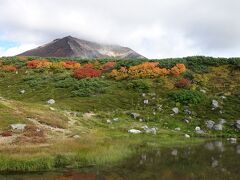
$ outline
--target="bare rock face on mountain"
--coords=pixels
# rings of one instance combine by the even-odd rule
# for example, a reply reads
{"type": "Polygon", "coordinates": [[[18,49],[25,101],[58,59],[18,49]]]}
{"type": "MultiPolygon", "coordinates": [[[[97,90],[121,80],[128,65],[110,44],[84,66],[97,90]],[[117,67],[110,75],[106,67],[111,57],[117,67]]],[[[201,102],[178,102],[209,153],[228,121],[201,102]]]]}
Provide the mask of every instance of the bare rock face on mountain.
{"type": "Polygon", "coordinates": [[[121,59],[136,58],[146,58],[127,47],[124,47],[116,45],[106,45],[79,39],[69,36],[68,36],[61,39],[57,39],[49,43],[34,49],[30,50],[18,55],[19,56],[29,56],[50,57],[77,57],[85,59],[98,58],[117,58],[121,59]]]}

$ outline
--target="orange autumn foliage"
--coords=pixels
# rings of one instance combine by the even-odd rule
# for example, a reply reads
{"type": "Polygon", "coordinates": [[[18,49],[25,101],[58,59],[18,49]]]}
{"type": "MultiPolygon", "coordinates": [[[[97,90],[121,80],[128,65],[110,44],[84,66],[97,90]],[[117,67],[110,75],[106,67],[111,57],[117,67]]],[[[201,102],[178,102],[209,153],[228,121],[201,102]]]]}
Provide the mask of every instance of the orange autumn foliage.
{"type": "Polygon", "coordinates": [[[60,62],[60,63],[64,68],[69,69],[79,69],[81,67],[80,63],[73,61],[62,61],[64,62],[60,62]]]}
{"type": "Polygon", "coordinates": [[[118,80],[120,79],[133,78],[151,78],[168,75],[168,74],[172,74],[176,76],[186,71],[186,68],[184,64],[177,64],[172,68],[171,69],[163,68],[159,67],[159,63],[157,62],[146,62],[141,64],[129,67],[130,68],[122,67],[118,70],[112,70],[111,74],[110,72],[110,77],[112,77],[118,80]]]}
{"type": "Polygon", "coordinates": [[[28,61],[27,63],[27,67],[32,69],[43,68],[50,68],[52,64],[52,63],[47,60],[31,60],[33,61],[28,61]]]}
{"type": "Polygon", "coordinates": [[[13,72],[17,71],[17,68],[15,66],[11,65],[5,65],[1,67],[2,70],[6,72],[13,72]]]}

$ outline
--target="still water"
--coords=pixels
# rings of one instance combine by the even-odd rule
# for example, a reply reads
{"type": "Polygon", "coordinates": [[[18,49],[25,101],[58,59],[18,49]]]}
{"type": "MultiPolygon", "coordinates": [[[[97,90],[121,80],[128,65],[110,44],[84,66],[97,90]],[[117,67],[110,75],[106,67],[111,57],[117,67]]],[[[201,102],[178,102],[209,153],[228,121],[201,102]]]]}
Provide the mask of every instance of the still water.
{"type": "Polygon", "coordinates": [[[0,175],[0,180],[75,180],[111,180],[134,179],[138,180],[145,179],[153,180],[157,179],[170,180],[174,179],[179,180],[203,180],[232,180],[240,180],[240,144],[236,143],[234,144],[217,140],[218,141],[209,141],[197,146],[188,146],[176,148],[163,148],[147,152],[141,153],[127,160],[120,165],[107,169],[101,169],[95,168],[83,169],[78,171],[51,172],[28,174],[18,174],[0,175]]]}

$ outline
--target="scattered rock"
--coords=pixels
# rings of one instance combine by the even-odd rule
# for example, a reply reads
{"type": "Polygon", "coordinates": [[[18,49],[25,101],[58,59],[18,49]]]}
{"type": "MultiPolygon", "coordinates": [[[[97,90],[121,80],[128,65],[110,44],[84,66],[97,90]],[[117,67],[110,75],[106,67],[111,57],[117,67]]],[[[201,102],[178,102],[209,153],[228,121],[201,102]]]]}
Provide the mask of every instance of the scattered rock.
{"type": "Polygon", "coordinates": [[[19,130],[23,131],[25,129],[26,125],[27,124],[12,124],[10,125],[13,130],[19,130]]]}
{"type": "Polygon", "coordinates": [[[73,138],[77,139],[81,137],[79,135],[75,135],[74,134],[73,138]]]}
{"type": "Polygon", "coordinates": [[[144,100],[144,104],[149,104],[149,100],[144,100]]]}
{"type": "Polygon", "coordinates": [[[190,135],[186,134],[185,135],[184,134],[185,138],[190,138],[190,135]]]}
{"type": "Polygon", "coordinates": [[[219,122],[219,124],[223,124],[222,125],[226,123],[226,120],[224,119],[220,119],[219,122]]]}
{"type": "Polygon", "coordinates": [[[139,122],[143,122],[143,119],[141,118],[140,117],[139,122]]]}
{"type": "Polygon", "coordinates": [[[142,93],[142,96],[145,97],[147,95],[144,93],[142,93]]]}
{"type": "Polygon", "coordinates": [[[173,109],[172,107],[172,111],[176,114],[180,113],[179,112],[179,109],[177,107],[174,107],[173,109]]]}
{"type": "Polygon", "coordinates": [[[157,132],[157,128],[153,127],[154,128],[150,128],[146,125],[141,127],[144,131],[145,133],[150,134],[154,134],[154,136],[157,132]]]}
{"type": "Polygon", "coordinates": [[[207,120],[205,124],[206,124],[207,128],[212,129],[215,124],[215,122],[211,120],[207,120]]]}
{"type": "Polygon", "coordinates": [[[213,169],[214,168],[218,166],[218,161],[217,160],[213,160],[212,165],[213,169]]]}
{"type": "Polygon", "coordinates": [[[51,107],[49,107],[50,110],[55,111],[55,108],[51,107]]]}
{"type": "Polygon", "coordinates": [[[184,122],[188,124],[190,121],[186,118],[184,118],[183,121],[184,122]]]}
{"type": "Polygon", "coordinates": [[[111,120],[110,121],[109,119],[105,121],[109,124],[113,123],[111,121],[111,120]]]}
{"type": "Polygon", "coordinates": [[[235,138],[229,138],[226,140],[229,140],[232,144],[236,144],[237,143],[237,139],[235,138]]]}
{"type": "Polygon", "coordinates": [[[223,129],[223,125],[221,124],[217,124],[213,126],[213,129],[217,131],[222,131],[223,129]]]}
{"type": "Polygon", "coordinates": [[[131,113],[131,116],[135,119],[139,118],[140,116],[140,114],[136,113],[131,113]]]}
{"type": "Polygon", "coordinates": [[[179,150],[175,149],[170,153],[174,156],[177,156],[178,152],[178,151],[179,150]]]}
{"type": "Polygon", "coordinates": [[[237,120],[235,124],[235,126],[239,131],[240,129],[240,120],[237,120]]]}
{"type": "Polygon", "coordinates": [[[21,90],[20,93],[23,94],[27,91],[24,90],[21,90]]]}
{"type": "Polygon", "coordinates": [[[206,92],[206,90],[202,89],[199,91],[205,94],[206,92]]]}
{"type": "Polygon", "coordinates": [[[201,128],[197,126],[195,129],[195,132],[198,134],[203,134],[204,132],[205,131],[201,130],[201,128]]]}
{"type": "Polygon", "coordinates": [[[186,109],[184,111],[185,114],[189,115],[193,114],[192,113],[190,110],[186,109]]]}
{"type": "Polygon", "coordinates": [[[221,96],[220,98],[222,99],[226,99],[226,96],[221,96]]]}
{"type": "Polygon", "coordinates": [[[46,102],[49,104],[55,104],[55,100],[54,99],[50,99],[46,102]]]}
{"type": "Polygon", "coordinates": [[[175,128],[175,131],[180,131],[181,129],[182,128],[179,127],[175,128]]]}
{"type": "Polygon", "coordinates": [[[135,129],[132,129],[128,130],[129,133],[134,134],[138,134],[143,133],[139,130],[135,129]]]}
{"type": "Polygon", "coordinates": [[[117,122],[118,120],[119,122],[119,118],[113,118],[113,121],[117,122]]]}
{"type": "Polygon", "coordinates": [[[219,104],[217,100],[212,100],[212,110],[214,110],[219,107],[219,104]]]}

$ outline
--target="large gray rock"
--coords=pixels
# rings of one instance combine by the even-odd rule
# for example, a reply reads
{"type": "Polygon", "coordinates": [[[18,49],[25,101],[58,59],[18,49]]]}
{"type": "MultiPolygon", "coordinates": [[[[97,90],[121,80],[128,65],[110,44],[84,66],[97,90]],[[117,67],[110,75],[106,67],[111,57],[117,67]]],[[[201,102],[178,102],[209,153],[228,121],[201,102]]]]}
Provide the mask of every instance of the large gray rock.
{"type": "Polygon", "coordinates": [[[206,124],[207,128],[212,129],[215,124],[215,122],[211,120],[207,120],[205,124],[206,124]]]}
{"type": "Polygon", "coordinates": [[[226,120],[224,119],[220,119],[219,122],[219,124],[223,124],[222,125],[226,123],[226,120]]]}
{"type": "Polygon", "coordinates": [[[221,124],[215,124],[213,127],[214,130],[218,131],[222,131],[223,129],[223,125],[221,124]]]}
{"type": "Polygon", "coordinates": [[[26,124],[12,124],[10,125],[13,130],[22,130],[23,132],[24,128],[25,130],[26,124]]]}

